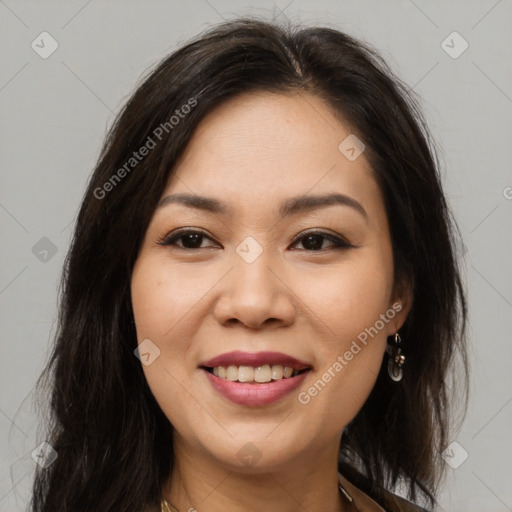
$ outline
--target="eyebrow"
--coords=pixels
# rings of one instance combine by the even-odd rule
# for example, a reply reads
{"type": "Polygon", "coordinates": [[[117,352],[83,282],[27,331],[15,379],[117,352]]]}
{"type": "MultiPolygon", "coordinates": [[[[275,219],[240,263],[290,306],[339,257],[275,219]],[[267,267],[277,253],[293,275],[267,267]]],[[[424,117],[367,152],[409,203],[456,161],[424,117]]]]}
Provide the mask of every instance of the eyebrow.
{"type": "MultiPolygon", "coordinates": [[[[368,215],[361,203],[349,196],[337,193],[322,195],[303,195],[290,198],[284,201],[281,205],[279,211],[280,216],[284,217],[311,210],[334,205],[341,205],[350,207],[355,210],[368,220],[368,215]]],[[[165,197],[158,203],[157,208],[161,208],[170,204],[180,204],[188,207],[222,215],[229,215],[232,209],[226,204],[217,199],[193,194],[179,193],[169,195],[165,197]]]]}

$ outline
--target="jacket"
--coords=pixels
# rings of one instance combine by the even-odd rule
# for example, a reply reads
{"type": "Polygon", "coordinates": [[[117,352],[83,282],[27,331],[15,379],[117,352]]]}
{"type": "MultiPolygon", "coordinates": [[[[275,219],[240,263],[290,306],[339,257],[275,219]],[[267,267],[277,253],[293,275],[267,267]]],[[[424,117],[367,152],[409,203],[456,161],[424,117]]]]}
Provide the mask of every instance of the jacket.
{"type": "Polygon", "coordinates": [[[375,496],[366,494],[352,484],[342,475],[338,473],[340,485],[347,490],[353,500],[354,506],[354,510],[358,510],[358,503],[366,508],[378,506],[381,508],[381,512],[428,512],[427,510],[389,491],[385,490],[383,492],[384,496],[380,500],[375,496]]]}

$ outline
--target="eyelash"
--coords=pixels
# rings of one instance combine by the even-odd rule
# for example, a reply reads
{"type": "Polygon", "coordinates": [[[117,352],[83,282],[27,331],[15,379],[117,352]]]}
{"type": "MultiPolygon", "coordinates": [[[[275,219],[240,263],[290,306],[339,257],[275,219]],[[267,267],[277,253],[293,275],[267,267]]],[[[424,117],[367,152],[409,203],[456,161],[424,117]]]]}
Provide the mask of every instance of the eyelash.
{"type": "MultiPolygon", "coordinates": [[[[342,250],[356,247],[343,239],[326,232],[318,231],[309,231],[294,239],[292,246],[309,236],[320,236],[334,244],[334,247],[327,249],[303,249],[303,251],[310,252],[320,252],[328,250],[342,250]]],[[[176,242],[187,235],[196,234],[212,240],[205,232],[194,229],[183,229],[172,234],[168,235],[157,241],[157,244],[163,246],[173,246],[179,250],[190,251],[196,251],[201,249],[205,249],[210,247],[187,248],[178,246],[176,242]]]]}

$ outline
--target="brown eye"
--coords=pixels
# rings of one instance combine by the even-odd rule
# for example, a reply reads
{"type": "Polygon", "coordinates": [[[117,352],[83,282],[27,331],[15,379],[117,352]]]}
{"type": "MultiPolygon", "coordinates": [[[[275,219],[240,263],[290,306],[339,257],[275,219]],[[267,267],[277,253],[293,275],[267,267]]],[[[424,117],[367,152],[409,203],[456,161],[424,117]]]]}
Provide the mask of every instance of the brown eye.
{"type": "MultiPolygon", "coordinates": [[[[309,252],[318,252],[326,250],[350,248],[354,246],[341,238],[328,233],[315,231],[317,232],[310,232],[297,238],[292,245],[295,246],[300,243],[304,246],[302,250],[309,252]],[[324,245],[326,241],[331,244],[326,247],[324,245]]],[[[157,242],[160,246],[173,246],[179,249],[190,250],[204,249],[212,247],[212,245],[203,245],[205,240],[214,241],[202,231],[188,229],[179,231],[165,237],[157,242]]]]}
{"type": "Polygon", "coordinates": [[[331,248],[340,249],[354,247],[344,240],[328,233],[320,232],[311,232],[303,235],[295,241],[293,245],[295,245],[300,242],[306,251],[319,251],[331,248]],[[329,241],[331,243],[331,247],[323,247],[325,240],[329,241]]]}
{"type": "Polygon", "coordinates": [[[182,230],[178,232],[168,236],[158,242],[159,245],[166,246],[174,246],[181,249],[191,250],[212,247],[210,246],[202,246],[203,241],[206,239],[211,240],[206,234],[201,231],[193,230],[182,230]]]}

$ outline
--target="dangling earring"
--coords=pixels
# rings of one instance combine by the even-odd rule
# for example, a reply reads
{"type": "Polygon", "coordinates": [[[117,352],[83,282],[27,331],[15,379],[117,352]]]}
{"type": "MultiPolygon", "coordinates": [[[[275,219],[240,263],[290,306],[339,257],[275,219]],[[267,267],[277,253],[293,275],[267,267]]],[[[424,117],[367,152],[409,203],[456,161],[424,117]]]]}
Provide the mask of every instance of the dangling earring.
{"type": "Polygon", "coordinates": [[[394,336],[394,343],[387,346],[388,360],[388,373],[391,379],[396,382],[401,380],[403,375],[403,370],[402,368],[405,362],[405,355],[402,354],[401,343],[401,339],[397,331],[394,336]]]}

